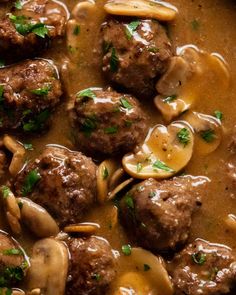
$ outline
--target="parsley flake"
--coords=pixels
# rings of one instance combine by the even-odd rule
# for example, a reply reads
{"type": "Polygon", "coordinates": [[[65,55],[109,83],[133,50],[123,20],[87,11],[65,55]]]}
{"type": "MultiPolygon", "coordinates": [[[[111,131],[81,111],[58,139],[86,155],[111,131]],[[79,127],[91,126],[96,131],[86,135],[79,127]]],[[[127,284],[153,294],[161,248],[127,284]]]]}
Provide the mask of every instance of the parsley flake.
{"type": "Polygon", "coordinates": [[[10,196],[11,191],[9,187],[4,185],[4,186],[1,187],[1,189],[2,195],[4,199],[8,198],[9,194],[10,196]]]}
{"type": "Polygon", "coordinates": [[[143,166],[140,162],[138,163],[137,163],[136,167],[137,173],[141,172],[142,168],[143,170],[143,166]]]}
{"type": "Polygon", "coordinates": [[[116,72],[117,72],[119,65],[119,59],[117,55],[116,50],[114,47],[112,47],[111,52],[110,64],[110,68],[113,73],[116,72]]]}
{"type": "Polygon", "coordinates": [[[117,133],[118,129],[118,127],[116,126],[111,126],[113,127],[108,127],[104,129],[104,132],[107,134],[113,134],[117,133]]]}
{"type": "Polygon", "coordinates": [[[158,160],[154,162],[152,166],[154,169],[154,171],[161,170],[168,172],[174,172],[174,170],[166,165],[165,163],[159,160],[158,160]]]}
{"type": "Polygon", "coordinates": [[[133,107],[128,100],[124,97],[120,99],[121,106],[126,109],[131,110],[133,107]]]}
{"type": "Polygon", "coordinates": [[[80,34],[80,26],[78,25],[76,25],[73,31],[73,34],[77,36],[80,34]]]}
{"type": "Polygon", "coordinates": [[[177,95],[173,95],[169,96],[163,99],[163,102],[166,103],[170,103],[177,99],[177,95]]]}
{"type": "Polygon", "coordinates": [[[18,10],[21,10],[23,6],[20,0],[18,0],[14,3],[14,7],[18,10]]]}
{"type": "Polygon", "coordinates": [[[2,251],[3,254],[8,256],[15,255],[21,255],[22,257],[23,253],[21,249],[14,248],[10,248],[12,249],[7,249],[2,251]]]}
{"type": "Polygon", "coordinates": [[[27,196],[28,194],[32,192],[35,186],[41,178],[39,172],[35,169],[29,172],[26,177],[22,188],[22,194],[23,196],[27,196]]]}
{"type": "Polygon", "coordinates": [[[185,146],[184,147],[189,143],[190,139],[190,133],[188,129],[187,128],[183,128],[177,133],[177,137],[180,143],[181,143],[185,146]]]}
{"type": "Polygon", "coordinates": [[[151,268],[148,264],[144,264],[143,268],[144,266],[144,271],[147,271],[151,269],[151,268]]]}
{"type": "Polygon", "coordinates": [[[92,98],[92,99],[96,98],[96,97],[95,93],[90,89],[92,88],[88,88],[86,89],[85,89],[81,91],[76,95],[78,99],[84,97],[92,98]]]}
{"type": "Polygon", "coordinates": [[[51,86],[49,86],[51,85],[40,88],[32,90],[31,91],[32,93],[37,95],[40,96],[47,96],[50,90],[51,90],[51,86]]]}
{"type": "Polygon", "coordinates": [[[132,40],[131,39],[134,34],[134,33],[137,29],[141,22],[138,20],[130,22],[128,25],[126,25],[125,33],[128,40],[132,40]]]}
{"type": "Polygon", "coordinates": [[[215,140],[216,137],[215,132],[214,130],[210,129],[206,130],[200,132],[200,137],[201,135],[202,139],[208,143],[210,143],[215,140]]]}
{"type": "Polygon", "coordinates": [[[223,113],[221,111],[217,110],[214,112],[214,116],[219,120],[222,121],[223,117],[223,113]]]}
{"type": "Polygon", "coordinates": [[[102,174],[103,180],[106,180],[108,178],[109,174],[109,172],[106,166],[104,166],[103,169],[102,174]]]}
{"type": "Polygon", "coordinates": [[[192,256],[191,256],[194,263],[195,263],[199,265],[203,265],[206,261],[206,254],[199,252],[192,254],[192,256]]]}
{"type": "Polygon", "coordinates": [[[126,245],[122,245],[122,253],[126,256],[130,256],[132,251],[132,247],[128,244],[126,245]]]}

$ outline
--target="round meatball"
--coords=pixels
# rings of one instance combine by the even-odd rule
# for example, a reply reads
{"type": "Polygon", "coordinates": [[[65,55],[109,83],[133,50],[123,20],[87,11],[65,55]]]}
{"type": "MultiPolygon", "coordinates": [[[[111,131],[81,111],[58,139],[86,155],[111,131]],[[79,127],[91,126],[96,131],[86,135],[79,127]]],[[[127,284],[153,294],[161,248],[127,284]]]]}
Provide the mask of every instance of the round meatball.
{"type": "Polygon", "coordinates": [[[43,207],[55,218],[59,225],[63,226],[67,224],[79,222],[83,216],[84,213],[92,206],[95,201],[96,193],[96,166],[91,159],[78,152],[71,151],[67,149],[53,146],[48,146],[36,160],[28,163],[24,169],[18,175],[14,185],[18,196],[22,195],[28,197],[43,207]]]}
{"type": "Polygon", "coordinates": [[[28,264],[24,253],[22,249],[16,241],[12,239],[9,235],[2,231],[0,231],[0,287],[11,287],[19,282],[24,278],[25,272],[28,266],[28,264]]]}
{"type": "Polygon", "coordinates": [[[21,129],[26,132],[33,132],[42,129],[45,125],[50,115],[50,113],[59,101],[62,93],[60,81],[58,79],[57,71],[53,64],[45,60],[36,59],[34,60],[28,60],[21,63],[0,69],[0,117],[1,119],[0,130],[7,129],[21,129]]]}
{"type": "Polygon", "coordinates": [[[69,267],[68,278],[65,295],[96,295],[105,294],[110,284],[115,277],[116,273],[116,263],[110,246],[108,242],[104,239],[97,237],[93,236],[89,238],[72,238],[67,242],[69,251],[71,256],[69,267]]]}
{"type": "Polygon", "coordinates": [[[146,116],[144,112],[135,98],[129,95],[123,95],[111,90],[95,89],[91,88],[78,93],[75,99],[74,107],[71,111],[72,124],[74,129],[74,133],[75,141],[83,151],[89,154],[98,155],[96,154],[108,155],[127,152],[133,150],[136,145],[143,141],[147,131],[146,116]]]}
{"type": "Polygon", "coordinates": [[[172,276],[176,295],[194,295],[198,294],[205,295],[215,295],[228,294],[233,286],[235,286],[236,280],[236,263],[235,258],[232,253],[231,249],[225,246],[217,244],[212,244],[206,241],[198,239],[186,247],[183,251],[176,255],[173,261],[173,269],[172,276]]]}
{"type": "Polygon", "coordinates": [[[164,27],[155,20],[142,19],[133,21],[127,20],[110,19],[102,25],[103,41],[103,71],[111,81],[126,88],[140,97],[144,97],[151,96],[154,92],[154,85],[157,78],[164,73],[167,67],[167,63],[172,54],[171,44],[164,27]]]}
{"type": "Polygon", "coordinates": [[[159,182],[153,179],[146,180],[133,187],[121,200],[121,217],[125,227],[134,237],[140,245],[148,249],[161,252],[173,249],[186,242],[189,234],[189,229],[191,224],[192,214],[197,207],[201,204],[200,199],[200,194],[197,185],[205,183],[205,178],[194,178],[190,177],[177,177],[172,180],[167,180],[159,182]]]}
{"type": "Polygon", "coordinates": [[[14,60],[25,57],[36,56],[38,52],[44,48],[49,46],[49,41],[56,38],[64,35],[67,16],[68,15],[64,5],[62,5],[59,1],[43,0],[30,0],[23,3],[22,8],[13,10],[11,14],[7,14],[0,19],[0,37],[1,41],[0,46],[0,54],[6,58],[7,57],[14,60]]]}

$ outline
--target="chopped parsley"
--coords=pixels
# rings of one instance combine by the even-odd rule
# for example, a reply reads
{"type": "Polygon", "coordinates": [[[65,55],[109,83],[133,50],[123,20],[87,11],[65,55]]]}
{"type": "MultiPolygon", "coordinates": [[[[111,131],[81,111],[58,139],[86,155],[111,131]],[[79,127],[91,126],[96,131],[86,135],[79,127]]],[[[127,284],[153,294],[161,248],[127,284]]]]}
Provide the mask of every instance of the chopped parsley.
{"type": "Polygon", "coordinates": [[[193,262],[199,265],[203,265],[206,261],[206,254],[200,252],[196,252],[198,253],[195,253],[191,255],[193,262]]]}
{"type": "Polygon", "coordinates": [[[134,202],[131,195],[130,195],[128,192],[125,196],[124,200],[125,204],[128,209],[132,209],[133,211],[134,207],[134,202]]]}
{"type": "Polygon", "coordinates": [[[27,196],[28,194],[32,192],[35,186],[41,178],[39,172],[35,169],[29,172],[26,177],[22,188],[22,194],[23,196],[27,196]]]}
{"type": "Polygon", "coordinates": [[[23,123],[23,130],[27,132],[30,132],[37,131],[43,128],[46,122],[50,115],[50,111],[47,109],[36,115],[34,119],[30,119],[29,121],[23,123]]]}
{"type": "Polygon", "coordinates": [[[81,91],[76,95],[78,99],[83,97],[87,97],[92,99],[96,98],[96,97],[95,93],[90,89],[92,88],[88,88],[86,89],[85,89],[81,91]]]}
{"type": "Polygon", "coordinates": [[[163,102],[166,103],[170,103],[177,99],[177,95],[173,95],[169,96],[163,99],[163,102]]]}
{"type": "Polygon", "coordinates": [[[101,275],[96,273],[95,273],[91,275],[91,278],[97,281],[100,281],[101,279],[101,275]]]}
{"type": "Polygon", "coordinates": [[[32,151],[33,149],[33,145],[30,143],[24,143],[23,145],[26,150],[32,151]]]}
{"type": "Polygon", "coordinates": [[[181,143],[185,146],[189,143],[190,139],[190,133],[188,129],[187,128],[183,128],[177,133],[177,137],[180,143],[181,143]]]}
{"type": "Polygon", "coordinates": [[[153,46],[151,47],[149,47],[148,50],[150,52],[155,53],[159,52],[159,49],[157,47],[153,46]]]}
{"type": "Polygon", "coordinates": [[[4,101],[4,96],[3,98],[4,90],[4,86],[2,85],[0,85],[0,102],[4,101]]]}
{"type": "Polygon", "coordinates": [[[195,19],[191,22],[191,26],[194,31],[195,31],[199,30],[200,26],[200,22],[198,20],[195,19]]]}
{"type": "Polygon", "coordinates": [[[141,22],[138,20],[136,20],[131,22],[126,26],[125,33],[128,40],[132,40],[131,39],[134,33],[140,24],[141,22]]]}
{"type": "Polygon", "coordinates": [[[118,129],[118,127],[116,126],[111,126],[113,127],[108,127],[104,129],[104,132],[107,134],[113,134],[117,133],[118,129]]]}
{"type": "Polygon", "coordinates": [[[120,100],[121,106],[126,109],[131,110],[133,107],[128,100],[124,97],[123,96],[120,100]]]}
{"type": "Polygon", "coordinates": [[[136,167],[137,173],[141,172],[142,168],[143,170],[143,166],[139,161],[139,164],[138,162],[136,166],[137,168],[136,167]]]}
{"type": "Polygon", "coordinates": [[[122,253],[126,256],[130,256],[132,251],[132,247],[128,244],[126,245],[122,245],[122,253]]]}
{"type": "Polygon", "coordinates": [[[157,194],[157,192],[155,191],[151,191],[149,194],[149,198],[152,198],[156,196],[157,194]]]}
{"type": "Polygon", "coordinates": [[[151,269],[151,268],[148,264],[144,264],[143,269],[144,267],[144,271],[147,271],[151,269]]]}
{"type": "Polygon", "coordinates": [[[129,120],[125,120],[125,122],[124,122],[126,127],[131,127],[133,123],[133,122],[129,120]]]}
{"type": "Polygon", "coordinates": [[[6,255],[10,256],[13,255],[21,255],[22,257],[23,253],[21,249],[13,248],[11,249],[7,249],[2,251],[3,254],[6,255]]]}
{"type": "Polygon", "coordinates": [[[216,110],[214,113],[214,115],[217,119],[221,121],[223,118],[223,113],[220,111],[216,110]]]}
{"type": "Polygon", "coordinates": [[[10,196],[11,191],[9,187],[4,185],[4,186],[1,187],[1,189],[2,195],[4,199],[8,198],[9,194],[10,196]]]}
{"type": "Polygon", "coordinates": [[[200,137],[201,135],[202,139],[208,143],[210,143],[215,140],[216,137],[215,132],[214,130],[210,129],[203,131],[200,132],[200,137]]]}
{"type": "Polygon", "coordinates": [[[102,45],[103,49],[103,53],[106,54],[109,52],[110,48],[112,48],[112,43],[104,41],[102,45]]]}
{"type": "Polygon", "coordinates": [[[73,34],[77,36],[80,34],[80,26],[78,25],[76,25],[73,31],[73,34]]]}
{"type": "Polygon", "coordinates": [[[104,166],[103,169],[102,174],[103,180],[106,180],[108,178],[109,174],[109,172],[106,166],[104,166]]]}
{"type": "Polygon", "coordinates": [[[158,160],[154,162],[152,166],[154,169],[154,171],[157,171],[157,169],[162,170],[168,172],[174,172],[174,170],[166,165],[165,163],[159,160],[158,160]]]}
{"type": "Polygon", "coordinates": [[[1,272],[0,281],[0,287],[5,287],[11,285],[14,281],[14,283],[19,282],[24,278],[24,274],[23,267],[18,266],[16,267],[9,267],[5,268],[3,272],[1,272]]]}
{"type": "Polygon", "coordinates": [[[38,36],[42,38],[45,38],[46,35],[48,35],[48,29],[45,24],[41,23],[37,23],[35,24],[31,23],[29,19],[22,15],[23,16],[16,16],[12,14],[8,16],[10,17],[9,18],[13,24],[14,24],[17,31],[19,33],[22,35],[27,35],[25,34],[33,33],[38,36]]]}
{"type": "Polygon", "coordinates": [[[51,90],[51,86],[49,85],[41,88],[40,88],[32,90],[31,91],[32,93],[37,95],[40,96],[47,96],[50,90],[51,90]]]}
{"type": "Polygon", "coordinates": [[[110,68],[113,73],[116,72],[117,72],[119,65],[119,59],[117,55],[116,50],[114,47],[112,47],[111,52],[110,64],[110,68]]]}
{"type": "Polygon", "coordinates": [[[17,10],[21,10],[23,5],[22,6],[21,0],[17,0],[14,4],[14,6],[17,10]]]}
{"type": "Polygon", "coordinates": [[[89,117],[85,118],[85,119],[81,126],[80,130],[84,133],[86,137],[90,137],[92,132],[95,130],[96,130],[97,126],[97,120],[95,116],[93,116],[89,117]]]}

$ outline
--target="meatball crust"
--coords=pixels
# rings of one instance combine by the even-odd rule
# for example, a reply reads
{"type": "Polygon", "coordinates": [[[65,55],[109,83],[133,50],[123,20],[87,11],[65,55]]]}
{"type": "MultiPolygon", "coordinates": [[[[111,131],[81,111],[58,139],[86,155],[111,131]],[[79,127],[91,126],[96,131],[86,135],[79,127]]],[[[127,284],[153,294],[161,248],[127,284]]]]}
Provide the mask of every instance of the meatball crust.
{"type": "Polygon", "coordinates": [[[13,11],[12,14],[8,14],[0,19],[0,37],[1,41],[0,46],[0,54],[15,60],[25,57],[36,56],[38,52],[44,48],[49,46],[49,41],[56,38],[64,35],[67,16],[67,12],[64,6],[57,1],[45,0],[30,0],[23,4],[22,9],[13,11]]]}
{"type": "Polygon", "coordinates": [[[111,81],[126,88],[140,97],[144,97],[151,96],[154,92],[154,83],[156,79],[165,72],[169,58],[172,56],[172,50],[170,41],[163,26],[154,20],[142,19],[132,22],[128,20],[111,19],[102,25],[103,43],[103,71],[111,81]],[[136,21],[135,30],[130,31],[130,28],[136,21]]]}
{"type": "Polygon", "coordinates": [[[0,288],[3,287],[11,287],[15,284],[22,280],[24,276],[24,273],[28,265],[27,261],[26,260],[25,255],[22,249],[16,241],[12,239],[9,235],[2,231],[0,231],[0,284],[0,288]]]}
{"type": "Polygon", "coordinates": [[[108,155],[121,153],[125,153],[134,149],[136,145],[143,141],[147,131],[146,116],[144,112],[141,108],[138,101],[133,96],[121,94],[111,90],[103,90],[89,90],[93,93],[92,97],[80,96],[83,94],[78,94],[71,113],[72,124],[74,128],[74,133],[75,141],[84,152],[94,155],[99,154],[104,155],[108,155]]]}
{"type": "Polygon", "coordinates": [[[67,243],[68,247],[71,257],[69,267],[68,278],[65,295],[96,295],[105,294],[110,284],[115,277],[116,273],[116,263],[109,243],[105,240],[98,237],[92,236],[88,238],[70,238],[67,243]]]}
{"type": "Polygon", "coordinates": [[[44,149],[42,154],[34,161],[27,164],[23,171],[19,173],[14,184],[17,195],[21,195],[26,196],[46,209],[55,219],[59,225],[63,226],[67,224],[79,222],[86,211],[92,206],[95,201],[96,193],[96,166],[90,158],[85,157],[82,153],[71,151],[67,149],[53,146],[49,146],[44,149]]]}
{"type": "Polygon", "coordinates": [[[203,240],[197,239],[178,254],[176,256],[173,261],[174,266],[172,276],[176,295],[194,295],[198,294],[205,295],[215,295],[228,294],[236,281],[236,267],[235,258],[232,253],[231,249],[225,246],[217,244],[213,244],[203,240]]]}
{"type": "Polygon", "coordinates": [[[134,237],[138,244],[150,250],[162,252],[174,249],[178,246],[184,244],[188,238],[192,214],[196,208],[200,205],[200,193],[196,186],[205,183],[205,179],[199,177],[195,178],[184,176],[186,177],[177,177],[172,180],[166,180],[159,182],[153,179],[146,180],[133,187],[121,200],[121,219],[126,228],[134,237]]]}
{"type": "Polygon", "coordinates": [[[59,103],[62,92],[61,88],[61,84],[58,78],[57,71],[53,64],[45,60],[39,59],[27,60],[17,64],[0,69],[0,115],[1,121],[0,130],[5,129],[22,129],[26,132],[31,132],[39,130],[43,128],[47,120],[50,115],[50,111],[59,103]]]}

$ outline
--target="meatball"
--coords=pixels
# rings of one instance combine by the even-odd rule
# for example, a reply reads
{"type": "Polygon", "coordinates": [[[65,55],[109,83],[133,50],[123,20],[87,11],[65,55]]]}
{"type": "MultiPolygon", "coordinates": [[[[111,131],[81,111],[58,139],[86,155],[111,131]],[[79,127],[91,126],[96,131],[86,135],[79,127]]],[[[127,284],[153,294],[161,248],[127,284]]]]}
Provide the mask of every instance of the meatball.
{"type": "Polygon", "coordinates": [[[164,73],[167,67],[167,63],[172,54],[171,44],[164,27],[155,20],[142,19],[131,22],[126,20],[111,19],[102,25],[103,43],[103,71],[111,81],[126,88],[140,97],[144,97],[151,96],[154,92],[154,85],[157,78],[164,73]]]}
{"type": "Polygon", "coordinates": [[[22,249],[15,240],[12,239],[9,235],[2,231],[0,231],[0,287],[10,287],[15,284],[21,281],[23,278],[28,265],[25,255],[22,249]]]}
{"type": "Polygon", "coordinates": [[[72,108],[71,113],[72,124],[74,129],[74,137],[76,142],[82,150],[89,154],[98,155],[96,154],[109,155],[119,153],[124,153],[133,150],[136,145],[143,141],[147,131],[146,116],[144,112],[141,108],[138,102],[133,96],[121,94],[111,90],[94,89],[92,88],[80,92],[75,99],[74,107],[72,108]]]}
{"type": "Polygon", "coordinates": [[[45,60],[36,59],[34,60],[28,60],[21,63],[0,69],[0,115],[1,121],[0,130],[7,129],[21,129],[26,132],[33,132],[42,129],[50,115],[50,113],[60,100],[60,97],[62,93],[60,81],[58,79],[57,71],[53,64],[45,60]]]}
{"type": "Polygon", "coordinates": [[[25,2],[20,10],[15,9],[11,14],[7,14],[0,19],[0,55],[16,60],[15,59],[32,56],[36,56],[39,51],[49,45],[49,41],[56,38],[64,35],[67,16],[67,12],[64,6],[59,1],[43,0],[31,0],[25,2]]]}
{"type": "Polygon", "coordinates": [[[116,273],[116,263],[110,246],[108,242],[104,239],[97,237],[93,236],[85,239],[83,238],[71,238],[68,242],[68,248],[71,256],[69,268],[67,285],[65,295],[94,295],[105,294],[109,285],[115,277],[116,273]]]}
{"type": "Polygon", "coordinates": [[[219,295],[229,293],[236,281],[236,267],[235,258],[232,253],[231,249],[223,245],[213,244],[203,240],[198,239],[186,247],[183,251],[176,255],[173,261],[173,271],[172,275],[175,288],[175,295],[194,295],[198,294],[205,295],[219,295]]]}
{"type": "Polygon", "coordinates": [[[75,223],[81,220],[82,216],[94,203],[96,194],[96,166],[91,159],[78,152],[71,151],[65,148],[52,146],[47,146],[42,153],[34,162],[29,162],[23,170],[18,175],[14,184],[18,196],[22,195],[26,196],[46,209],[54,217],[58,224],[63,226],[70,223],[75,223]]]}
{"type": "Polygon", "coordinates": [[[141,246],[148,249],[161,252],[173,249],[186,242],[188,237],[192,214],[200,204],[201,206],[199,188],[196,187],[204,184],[206,180],[200,177],[195,178],[188,176],[183,177],[177,177],[172,180],[167,180],[159,182],[153,179],[146,180],[133,187],[122,199],[120,204],[121,218],[126,228],[134,237],[141,246]]]}

